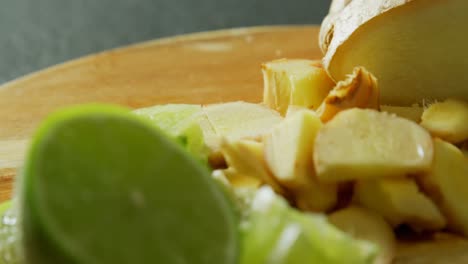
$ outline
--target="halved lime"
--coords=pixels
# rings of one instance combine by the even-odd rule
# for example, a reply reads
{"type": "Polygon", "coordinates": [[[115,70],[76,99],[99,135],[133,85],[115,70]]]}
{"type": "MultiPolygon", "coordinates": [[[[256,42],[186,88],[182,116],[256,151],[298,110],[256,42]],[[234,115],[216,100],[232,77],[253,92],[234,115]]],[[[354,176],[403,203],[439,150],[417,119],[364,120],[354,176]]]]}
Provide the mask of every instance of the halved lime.
{"type": "Polygon", "coordinates": [[[61,111],[47,119],[37,133],[27,159],[23,175],[22,202],[24,245],[26,257],[34,263],[73,263],[80,264],[157,263],[226,264],[237,263],[238,253],[237,225],[232,207],[220,188],[210,177],[209,171],[193,158],[177,144],[169,139],[152,125],[123,109],[109,106],[90,105],[75,107],[61,111]]]}

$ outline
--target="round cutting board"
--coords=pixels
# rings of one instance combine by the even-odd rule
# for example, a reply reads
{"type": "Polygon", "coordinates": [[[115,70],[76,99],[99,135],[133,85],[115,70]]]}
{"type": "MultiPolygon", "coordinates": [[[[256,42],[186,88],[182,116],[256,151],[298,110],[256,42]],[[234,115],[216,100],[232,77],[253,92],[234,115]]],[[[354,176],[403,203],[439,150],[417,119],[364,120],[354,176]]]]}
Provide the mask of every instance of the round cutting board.
{"type": "Polygon", "coordinates": [[[29,138],[40,121],[49,113],[64,106],[90,102],[103,102],[119,104],[135,108],[167,103],[211,103],[238,100],[260,102],[262,94],[262,84],[261,63],[278,58],[320,58],[321,54],[317,42],[318,27],[309,26],[289,27],[279,26],[235,29],[193,34],[147,42],[86,57],[44,70],[0,86],[0,201],[7,199],[10,195],[12,180],[22,162],[29,138]]]}
{"type": "MultiPolygon", "coordinates": [[[[135,108],[167,103],[212,103],[239,100],[257,102],[261,100],[263,85],[260,65],[264,62],[281,58],[299,58],[320,59],[322,54],[318,46],[318,26],[275,26],[235,29],[193,34],[147,42],[86,57],[41,71],[0,86],[0,202],[10,197],[14,177],[20,169],[28,145],[28,141],[38,124],[47,114],[64,106],[92,102],[102,102],[113,103],[135,108]]],[[[443,233],[424,243],[407,242],[400,243],[395,263],[401,264],[422,263],[468,263],[468,242],[443,233]]]]}

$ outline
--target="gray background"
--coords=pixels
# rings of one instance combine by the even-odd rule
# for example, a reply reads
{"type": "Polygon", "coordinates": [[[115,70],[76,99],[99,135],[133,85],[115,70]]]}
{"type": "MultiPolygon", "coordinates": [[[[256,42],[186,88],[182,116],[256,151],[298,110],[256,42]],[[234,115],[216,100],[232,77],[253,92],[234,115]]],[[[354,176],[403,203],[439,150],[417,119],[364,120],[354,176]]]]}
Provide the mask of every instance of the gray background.
{"type": "Polygon", "coordinates": [[[330,1],[326,0],[0,0],[0,84],[7,81],[39,69],[84,55],[132,43],[185,33],[226,28],[259,25],[284,24],[318,24],[326,14],[330,1]]]}

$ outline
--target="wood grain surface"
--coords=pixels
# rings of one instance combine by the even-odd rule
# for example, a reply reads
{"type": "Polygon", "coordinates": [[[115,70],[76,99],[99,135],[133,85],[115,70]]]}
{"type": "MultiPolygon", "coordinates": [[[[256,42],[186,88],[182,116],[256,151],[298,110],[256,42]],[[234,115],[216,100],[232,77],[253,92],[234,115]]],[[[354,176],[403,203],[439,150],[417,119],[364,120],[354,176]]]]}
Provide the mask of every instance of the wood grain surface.
{"type": "MultiPolygon", "coordinates": [[[[38,124],[47,114],[64,106],[90,102],[104,102],[118,104],[136,108],[165,103],[211,103],[238,100],[257,102],[261,100],[262,86],[261,63],[278,58],[305,58],[318,59],[322,57],[317,42],[318,28],[313,26],[261,27],[210,32],[158,40],[97,54],[53,67],[6,84],[0,87],[0,202],[10,197],[14,178],[20,169],[28,145],[28,141],[38,124]]],[[[468,242],[450,235],[442,234],[424,242],[407,242],[399,244],[395,264],[417,264],[468,263],[468,242]]]]}

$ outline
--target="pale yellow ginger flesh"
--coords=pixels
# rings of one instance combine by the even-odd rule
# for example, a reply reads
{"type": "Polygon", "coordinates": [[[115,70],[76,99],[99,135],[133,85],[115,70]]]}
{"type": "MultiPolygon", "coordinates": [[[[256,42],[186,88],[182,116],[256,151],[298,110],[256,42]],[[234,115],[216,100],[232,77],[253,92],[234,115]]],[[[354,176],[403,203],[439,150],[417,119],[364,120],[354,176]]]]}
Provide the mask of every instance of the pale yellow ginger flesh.
{"type": "Polygon", "coordinates": [[[263,135],[268,133],[271,129],[283,119],[277,112],[259,104],[250,103],[238,101],[239,102],[233,102],[217,104],[207,105],[203,107],[203,112],[207,119],[206,122],[213,128],[215,133],[214,138],[209,139],[211,149],[214,151],[218,151],[220,146],[221,138],[225,138],[234,141],[242,139],[260,139],[263,135]]]}
{"type": "Polygon", "coordinates": [[[324,21],[321,34],[322,49],[325,51],[324,66],[335,81],[343,80],[356,66],[363,66],[375,75],[378,80],[381,93],[381,100],[383,104],[408,106],[426,100],[443,100],[449,98],[455,98],[468,101],[468,90],[466,86],[468,79],[466,72],[468,68],[468,54],[466,50],[468,43],[468,34],[464,34],[468,19],[466,12],[468,8],[468,1],[462,0],[429,1],[405,0],[353,0],[344,8],[339,8],[324,21]]]}
{"type": "Polygon", "coordinates": [[[431,171],[420,178],[422,184],[424,189],[434,200],[439,206],[446,216],[448,221],[449,228],[468,236],[468,208],[467,204],[468,198],[468,162],[459,149],[453,145],[440,139],[435,139],[434,144],[434,160],[431,171]]]}
{"type": "Polygon", "coordinates": [[[302,110],[285,119],[279,124],[273,128],[272,132],[266,135],[264,139],[265,147],[265,158],[268,166],[280,183],[292,188],[300,186],[306,183],[310,177],[314,175],[313,162],[312,158],[314,142],[317,134],[322,125],[320,120],[315,113],[309,110],[302,110]]]}
{"type": "Polygon", "coordinates": [[[285,194],[284,188],[280,186],[274,178],[273,178],[266,165],[264,157],[264,147],[263,143],[249,140],[245,140],[231,141],[224,139],[221,144],[221,151],[229,168],[223,171],[228,180],[236,187],[250,187],[248,186],[259,187],[263,182],[269,185],[278,193],[285,194]]]}
{"type": "Polygon", "coordinates": [[[249,173],[248,175],[244,174],[242,174],[238,171],[231,167],[230,167],[226,169],[219,169],[215,170],[218,174],[222,174],[230,184],[232,186],[236,188],[258,188],[261,186],[262,182],[256,175],[253,177],[249,173]]]}
{"type": "Polygon", "coordinates": [[[334,87],[323,101],[317,111],[322,121],[326,122],[330,120],[338,113],[344,110],[354,108],[362,108],[379,109],[379,92],[376,78],[365,69],[361,67],[358,67],[354,69],[353,73],[347,76],[345,80],[337,83],[336,87],[334,87]]]}
{"type": "Polygon", "coordinates": [[[418,123],[421,121],[421,117],[425,108],[418,106],[395,106],[381,105],[380,108],[382,112],[386,112],[388,113],[395,114],[400,117],[408,119],[418,123]]]}
{"type": "Polygon", "coordinates": [[[452,143],[459,143],[468,140],[468,103],[462,101],[449,99],[443,102],[435,103],[429,106],[423,113],[421,125],[431,132],[430,133],[452,143]]]}
{"type": "Polygon", "coordinates": [[[304,211],[317,212],[329,212],[337,204],[338,200],[338,194],[337,187],[335,184],[319,182],[317,179],[313,178],[309,182],[302,186],[292,189],[290,196],[297,208],[304,211]]]}
{"type": "Polygon", "coordinates": [[[322,101],[335,84],[330,78],[322,66],[320,61],[307,60],[301,59],[282,59],[269,62],[262,65],[262,69],[264,81],[264,91],[263,100],[264,104],[273,109],[277,110],[280,114],[284,115],[290,105],[301,106],[312,109],[316,109],[320,105],[322,101]]]}
{"type": "Polygon", "coordinates": [[[336,204],[337,198],[337,189],[335,185],[331,184],[322,184],[318,182],[315,176],[312,157],[315,138],[317,133],[322,125],[320,120],[316,114],[310,110],[301,110],[288,117],[273,129],[271,133],[264,138],[265,150],[265,159],[267,164],[277,181],[290,190],[296,195],[294,198],[298,207],[305,210],[316,211],[325,211],[330,209],[336,204]]]}
{"type": "Polygon", "coordinates": [[[318,179],[325,182],[341,182],[350,180],[371,179],[380,179],[384,177],[398,176],[407,174],[424,172],[430,169],[433,156],[433,146],[430,134],[416,123],[390,114],[368,109],[359,109],[355,108],[341,112],[333,119],[324,125],[317,135],[314,148],[314,162],[318,179]]]}
{"type": "Polygon", "coordinates": [[[396,227],[402,224],[407,224],[417,231],[428,230],[440,230],[446,226],[446,220],[435,204],[425,195],[420,191],[414,179],[405,178],[401,178],[360,181],[357,182],[355,187],[354,198],[356,202],[369,209],[382,215],[392,226],[396,227]]]}
{"type": "Polygon", "coordinates": [[[249,186],[259,187],[263,179],[267,178],[267,170],[263,162],[262,143],[248,140],[242,140],[234,142],[230,142],[227,140],[223,140],[221,144],[221,151],[229,168],[224,170],[224,174],[233,185],[241,187],[246,185],[249,186]]]}
{"type": "Polygon", "coordinates": [[[351,206],[337,211],[329,215],[329,222],[348,234],[357,239],[369,241],[375,243],[379,248],[379,254],[373,263],[374,264],[391,264],[396,253],[396,239],[391,226],[383,219],[383,217],[368,209],[357,206],[351,206]]]}
{"type": "Polygon", "coordinates": [[[291,116],[300,111],[307,110],[308,110],[308,108],[301,106],[290,105],[288,108],[287,112],[286,113],[285,118],[287,118],[291,116]]]}

